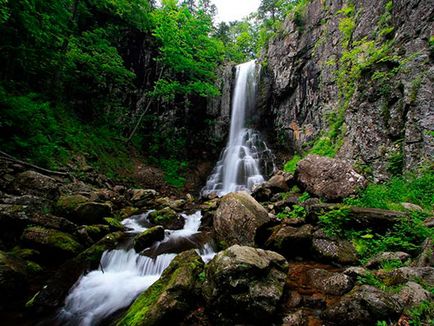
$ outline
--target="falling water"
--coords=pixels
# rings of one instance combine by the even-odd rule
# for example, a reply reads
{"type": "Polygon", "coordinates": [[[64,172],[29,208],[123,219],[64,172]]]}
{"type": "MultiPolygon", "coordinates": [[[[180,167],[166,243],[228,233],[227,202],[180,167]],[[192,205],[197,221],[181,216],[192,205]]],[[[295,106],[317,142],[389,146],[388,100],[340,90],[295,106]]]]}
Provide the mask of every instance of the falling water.
{"type": "Polygon", "coordinates": [[[202,191],[203,197],[215,192],[219,196],[232,192],[244,190],[250,191],[255,184],[259,184],[264,182],[263,172],[267,173],[274,170],[274,165],[271,152],[261,138],[259,132],[246,127],[246,122],[255,106],[256,94],[256,64],[254,60],[237,66],[232,111],[229,141],[206,184],[202,191]],[[266,166],[267,162],[271,162],[271,166],[266,166]]]}
{"type": "MultiPolygon", "coordinates": [[[[161,275],[176,255],[175,253],[164,253],[153,258],[137,254],[134,249],[120,249],[104,252],[100,262],[100,268],[80,277],[69,293],[65,301],[65,305],[59,313],[58,320],[63,325],[76,325],[85,326],[96,325],[120,309],[128,307],[138,295],[158,280],[161,275]]],[[[166,230],[166,236],[162,243],[174,240],[186,239],[193,235],[198,234],[202,216],[200,211],[190,215],[183,215],[185,222],[183,230],[166,230]]],[[[124,220],[123,224],[130,229],[132,235],[146,230],[148,213],[135,216],[124,220]]],[[[206,263],[213,258],[215,252],[208,243],[196,249],[206,263]]]]}

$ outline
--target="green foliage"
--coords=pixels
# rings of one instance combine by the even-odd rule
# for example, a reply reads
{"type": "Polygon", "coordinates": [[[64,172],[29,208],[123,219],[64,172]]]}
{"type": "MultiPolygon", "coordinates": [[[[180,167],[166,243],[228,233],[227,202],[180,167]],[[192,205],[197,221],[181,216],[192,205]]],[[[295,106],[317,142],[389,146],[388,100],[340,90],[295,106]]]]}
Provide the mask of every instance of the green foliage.
{"type": "Polygon", "coordinates": [[[297,205],[294,205],[291,210],[287,206],[285,210],[277,214],[276,217],[279,219],[283,219],[290,218],[292,219],[305,218],[307,213],[306,209],[304,207],[297,205]]]}
{"type": "Polygon", "coordinates": [[[319,222],[328,236],[340,236],[342,237],[345,236],[345,225],[349,220],[348,216],[349,212],[348,207],[343,206],[338,209],[332,210],[324,214],[319,217],[319,222]]]}
{"type": "Polygon", "coordinates": [[[184,177],[188,164],[184,161],[179,161],[175,159],[161,159],[160,161],[161,167],[165,174],[165,181],[170,185],[180,188],[185,185],[185,177],[184,177]]]}
{"type": "Polygon", "coordinates": [[[434,183],[434,173],[430,168],[419,175],[415,174],[408,174],[404,176],[390,178],[391,180],[383,184],[371,184],[354,199],[347,199],[346,202],[349,205],[386,209],[394,209],[403,210],[403,206],[399,205],[402,202],[410,202],[420,206],[429,211],[433,209],[434,205],[434,190],[432,186],[434,183]]]}
{"type": "Polygon", "coordinates": [[[284,171],[290,173],[294,173],[296,169],[298,163],[302,158],[302,157],[298,155],[294,155],[291,160],[287,161],[284,166],[284,171]]]}
{"type": "Polygon", "coordinates": [[[299,198],[299,202],[302,203],[308,200],[309,198],[310,200],[310,196],[308,192],[304,192],[299,198]]]}
{"type": "Polygon", "coordinates": [[[430,326],[434,325],[434,302],[430,300],[425,300],[418,305],[409,309],[407,309],[406,313],[410,318],[409,325],[414,326],[430,325],[430,326]]]}

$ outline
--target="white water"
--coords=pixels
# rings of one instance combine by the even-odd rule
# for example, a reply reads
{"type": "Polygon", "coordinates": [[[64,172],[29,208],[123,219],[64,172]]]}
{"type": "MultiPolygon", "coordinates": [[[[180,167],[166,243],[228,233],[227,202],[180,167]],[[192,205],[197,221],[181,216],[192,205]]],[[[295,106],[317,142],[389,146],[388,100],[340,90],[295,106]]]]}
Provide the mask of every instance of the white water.
{"type": "MultiPolygon", "coordinates": [[[[105,251],[101,259],[100,268],[80,277],[71,290],[65,301],[65,306],[60,312],[58,317],[62,324],[86,326],[95,325],[118,310],[129,306],[138,295],[158,280],[163,272],[177,254],[161,254],[154,259],[137,254],[134,249],[126,250],[119,250],[105,251]]],[[[183,215],[185,222],[183,230],[166,231],[166,237],[162,242],[175,238],[187,237],[198,233],[202,216],[200,211],[190,215],[183,215]]],[[[147,218],[148,213],[132,217],[123,221],[124,225],[132,229],[131,233],[138,233],[147,229],[142,224],[147,218]]],[[[215,253],[211,246],[207,245],[197,251],[205,262],[211,260],[215,253]]]]}
{"type": "Polygon", "coordinates": [[[230,192],[245,190],[250,191],[254,185],[262,183],[265,181],[260,168],[261,160],[265,157],[271,158],[271,152],[261,138],[259,132],[252,129],[246,128],[246,119],[250,118],[250,113],[255,108],[256,90],[256,64],[254,60],[237,66],[236,77],[232,107],[232,112],[229,139],[226,147],[222,153],[220,159],[202,191],[202,195],[206,196],[212,193],[222,196],[230,192]]]}

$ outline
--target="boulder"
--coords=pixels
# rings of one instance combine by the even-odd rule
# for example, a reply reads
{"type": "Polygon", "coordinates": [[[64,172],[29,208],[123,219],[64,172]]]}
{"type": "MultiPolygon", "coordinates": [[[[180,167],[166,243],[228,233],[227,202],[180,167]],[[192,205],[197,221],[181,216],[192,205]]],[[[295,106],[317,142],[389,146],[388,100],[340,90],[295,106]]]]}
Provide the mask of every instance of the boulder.
{"type": "Polygon", "coordinates": [[[83,249],[81,245],[70,235],[57,230],[37,226],[33,226],[25,229],[21,237],[23,243],[40,251],[42,257],[43,255],[46,259],[55,260],[65,260],[78,254],[83,249]]]}
{"type": "Polygon", "coordinates": [[[401,289],[398,295],[401,301],[406,308],[410,308],[414,306],[419,305],[423,301],[430,300],[432,295],[419,284],[414,282],[407,282],[401,289]]]}
{"type": "Polygon", "coordinates": [[[98,202],[91,202],[88,198],[81,195],[66,195],[60,197],[56,204],[56,212],[61,215],[66,217],[75,223],[80,224],[89,224],[87,225],[104,223],[104,218],[112,215],[112,205],[108,202],[104,203],[98,202]]]}
{"type": "Polygon", "coordinates": [[[134,238],[134,249],[135,249],[137,253],[151,246],[154,242],[159,241],[164,239],[165,231],[164,233],[164,228],[161,226],[156,226],[146,230],[134,238]]]}
{"type": "Polygon", "coordinates": [[[78,226],[65,218],[56,216],[49,214],[39,213],[35,213],[29,216],[29,224],[43,226],[49,228],[55,229],[63,232],[70,233],[74,233],[78,226]]]}
{"type": "Polygon", "coordinates": [[[26,293],[27,286],[26,271],[26,263],[22,260],[7,253],[0,250],[0,308],[16,301],[16,300],[24,297],[26,293]]]}
{"type": "Polygon", "coordinates": [[[110,233],[110,227],[107,225],[102,224],[98,224],[96,225],[85,225],[81,228],[84,229],[86,234],[91,238],[92,242],[92,243],[97,241],[99,240],[106,235],[110,233]]]}
{"type": "Polygon", "coordinates": [[[375,269],[379,267],[384,263],[388,261],[399,261],[403,262],[411,257],[410,256],[410,255],[404,252],[381,252],[372,258],[367,262],[365,266],[366,268],[375,269]]]}
{"type": "Polygon", "coordinates": [[[342,265],[352,265],[357,264],[358,261],[355,249],[351,242],[344,240],[340,239],[320,238],[313,238],[312,244],[311,251],[314,257],[322,261],[329,263],[336,263],[342,265]]]}
{"type": "Polygon", "coordinates": [[[218,253],[207,266],[206,273],[206,281],[204,285],[204,292],[213,318],[223,325],[225,320],[230,324],[270,324],[276,314],[283,293],[288,265],[284,257],[275,252],[244,246],[235,245],[218,253]]]}
{"type": "Polygon", "coordinates": [[[292,174],[282,171],[277,171],[267,182],[268,187],[272,189],[274,193],[275,192],[285,192],[289,191],[291,186],[293,186],[294,182],[294,178],[292,174]]]}
{"type": "Polygon", "coordinates": [[[308,279],[311,285],[318,290],[326,294],[336,295],[339,296],[344,294],[350,291],[354,287],[354,283],[350,276],[340,273],[335,273],[322,269],[312,269],[307,272],[308,279]]]}
{"type": "Polygon", "coordinates": [[[171,263],[163,273],[159,280],[150,287],[138,297],[117,324],[118,326],[151,325],[171,325],[180,324],[185,317],[197,308],[200,297],[201,274],[203,271],[204,264],[199,256],[193,249],[179,254],[171,263]]]}
{"type": "Polygon", "coordinates": [[[330,322],[334,325],[358,325],[363,326],[374,325],[379,320],[392,320],[399,317],[403,309],[401,302],[391,294],[382,291],[372,286],[365,285],[355,288],[350,292],[343,296],[340,301],[329,306],[322,314],[322,318],[330,322]]]}
{"type": "Polygon", "coordinates": [[[181,208],[185,205],[186,201],[182,199],[172,199],[168,197],[166,197],[156,198],[155,203],[157,204],[161,207],[169,207],[174,210],[179,211],[183,209],[181,208]]]}
{"type": "Polygon", "coordinates": [[[376,274],[378,275],[387,286],[406,283],[408,281],[416,280],[420,280],[431,286],[434,286],[434,267],[402,267],[387,271],[381,271],[376,274]]]}
{"type": "Polygon", "coordinates": [[[109,227],[111,232],[121,231],[125,231],[125,227],[118,219],[110,217],[106,217],[105,219],[104,217],[104,221],[109,227]]]}
{"type": "Polygon", "coordinates": [[[158,192],[152,189],[130,189],[128,192],[131,197],[131,201],[134,205],[136,207],[144,207],[158,195],[158,192]]]}
{"type": "Polygon", "coordinates": [[[182,229],[184,225],[184,219],[179,216],[174,210],[169,207],[164,208],[156,211],[151,212],[148,216],[149,221],[153,224],[162,226],[166,229],[176,230],[178,229],[182,229]]]}
{"type": "Polygon", "coordinates": [[[287,225],[283,223],[273,228],[273,232],[265,243],[265,247],[268,249],[273,250],[278,252],[286,257],[305,256],[308,254],[312,243],[312,236],[314,229],[312,225],[308,224],[303,225],[300,227],[295,227],[287,225]]]}
{"type": "Polygon", "coordinates": [[[343,160],[329,158],[316,155],[309,155],[298,163],[295,175],[297,181],[300,186],[308,192],[316,196],[329,200],[340,200],[356,193],[361,188],[366,187],[366,181],[364,177],[356,172],[349,163],[343,160]]]}
{"type": "Polygon", "coordinates": [[[29,170],[18,174],[15,179],[10,186],[12,191],[19,194],[24,195],[33,195],[42,197],[50,199],[57,199],[60,193],[59,190],[59,183],[53,178],[34,171],[29,170]]]}
{"type": "Polygon", "coordinates": [[[221,199],[220,204],[216,212],[214,222],[214,227],[216,238],[219,242],[221,246],[226,247],[236,244],[254,246],[255,241],[254,241],[257,229],[266,223],[270,221],[267,211],[251,196],[246,192],[240,192],[236,193],[231,193],[225,196],[221,199]]]}

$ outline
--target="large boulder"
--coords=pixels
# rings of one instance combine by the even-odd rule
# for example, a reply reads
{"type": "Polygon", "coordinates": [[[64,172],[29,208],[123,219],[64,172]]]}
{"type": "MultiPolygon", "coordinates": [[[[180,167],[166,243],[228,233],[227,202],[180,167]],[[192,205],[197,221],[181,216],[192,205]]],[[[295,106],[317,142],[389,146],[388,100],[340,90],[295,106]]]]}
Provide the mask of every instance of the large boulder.
{"type": "Polygon", "coordinates": [[[165,234],[164,229],[162,226],[156,226],[146,230],[134,238],[134,249],[135,249],[137,253],[149,247],[156,241],[164,240],[163,239],[165,234]]]}
{"type": "Polygon", "coordinates": [[[367,325],[374,325],[379,320],[392,320],[399,317],[403,309],[402,302],[391,294],[384,292],[372,286],[364,285],[354,289],[349,293],[343,296],[340,301],[330,306],[323,312],[322,316],[325,320],[329,321],[334,325],[358,325],[362,326],[367,325]]]}
{"type": "Polygon", "coordinates": [[[278,304],[282,298],[288,266],[284,257],[277,253],[245,246],[234,245],[216,255],[212,261],[207,265],[206,274],[206,281],[204,285],[204,291],[210,310],[210,314],[221,324],[233,324],[237,323],[246,324],[270,324],[276,314],[278,304]]]}
{"type": "Polygon", "coordinates": [[[325,236],[322,232],[318,231],[314,234],[314,238],[312,241],[311,252],[314,257],[319,260],[329,263],[333,263],[343,265],[353,265],[358,263],[356,251],[352,243],[346,240],[336,238],[332,238],[325,236]]]}
{"type": "Polygon", "coordinates": [[[12,191],[19,194],[24,195],[33,195],[42,197],[50,199],[57,199],[60,193],[59,190],[59,183],[53,178],[34,171],[24,171],[26,172],[19,173],[11,184],[10,186],[12,191]]]}
{"type": "Polygon", "coordinates": [[[20,239],[27,245],[40,251],[42,256],[43,256],[47,259],[54,260],[65,260],[78,254],[83,249],[81,245],[70,235],[57,230],[37,226],[33,226],[25,229],[20,239]]]}
{"type": "Polygon", "coordinates": [[[200,257],[193,249],[179,254],[171,263],[168,268],[164,271],[160,279],[138,297],[122,318],[117,324],[118,326],[151,325],[171,325],[180,324],[185,317],[196,309],[200,296],[201,274],[203,271],[204,264],[200,257]]]}
{"type": "Polygon", "coordinates": [[[304,189],[308,192],[318,197],[333,201],[342,199],[356,193],[358,189],[366,187],[366,181],[364,177],[356,172],[349,163],[343,160],[329,158],[316,155],[309,155],[298,163],[295,176],[298,183],[304,189]]]}
{"type": "Polygon", "coordinates": [[[58,214],[66,217],[76,224],[97,224],[104,223],[104,218],[112,215],[112,205],[108,202],[103,203],[101,202],[94,202],[90,201],[87,197],[80,195],[76,194],[74,195],[69,195],[61,196],[58,200],[56,204],[56,211],[58,214]]]}
{"type": "Polygon", "coordinates": [[[216,237],[222,247],[227,247],[236,244],[250,246],[254,246],[256,232],[259,227],[270,221],[267,211],[251,196],[246,192],[240,192],[236,193],[231,193],[223,197],[216,212],[214,220],[214,228],[216,237]]]}

